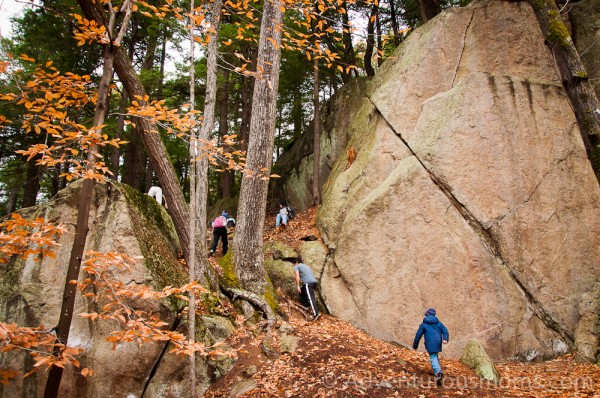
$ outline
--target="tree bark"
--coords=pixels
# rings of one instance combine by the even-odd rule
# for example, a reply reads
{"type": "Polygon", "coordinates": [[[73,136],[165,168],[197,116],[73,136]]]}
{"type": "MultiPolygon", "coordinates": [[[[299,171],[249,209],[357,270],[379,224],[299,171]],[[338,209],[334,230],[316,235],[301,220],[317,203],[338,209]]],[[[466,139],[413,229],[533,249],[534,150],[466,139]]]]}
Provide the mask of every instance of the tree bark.
{"type": "Polygon", "coordinates": [[[598,147],[600,132],[600,104],[586,72],[576,48],[560,15],[558,8],[553,0],[528,0],[533,8],[542,31],[546,39],[546,43],[552,52],[561,76],[563,85],[575,114],[588,157],[594,166],[598,177],[600,168],[600,151],[598,147]]]}
{"type": "Polygon", "coordinates": [[[422,23],[425,23],[437,15],[441,13],[441,8],[439,0],[419,0],[419,9],[422,23]]]}
{"type": "MultiPolygon", "coordinates": [[[[352,36],[347,7],[347,2],[344,0],[342,4],[343,8],[345,12],[342,15],[342,33],[343,53],[342,58],[344,66],[348,67],[348,66],[356,64],[354,49],[353,50],[352,36]]],[[[342,73],[342,81],[345,83],[349,82],[352,76],[351,71],[344,67],[344,71],[342,73]]]]}
{"type": "MultiPolygon", "coordinates": [[[[203,118],[198,137],[200,147],[203,147],[208,140],[215,123],[215,111],[217,88],[217,56],[222,0],[214,0],[212,7],[211,26],[210,39],[207,50],[207,71],[203,118]]],[[[203,273],[208,269],[208,262],[207,258],[208,252],[205,238],[207,229],[208,175],[208,158],[206,153],[200,153],[200,159],[196,161],[197,174],[196,195],[197,201],[196,206],[198,221],[198,236],[195,244],[199,250],[199,254],[196,258],[203,273]]],[[[201,279],[197,274],[196,278],[201,279]]]]}
{"type": "Polygon", "coordinates": [[[373,53],[375,45],[375,20],[378,14],[378,3],[373,3],[370,16],[367,27],[367,36],[365,53],[364,58],[364,65],[365,71],[368,76],[375,76],[375,71],[372,65],[372,61],[373,53]]]}
{"type": "MultiPolygon", "coordinates": [[[[241,150],[247,151],[248,147],[252,109],[252,101],[254,89],[254,79],[247,75],[243,75],[242,80],[241,105],[242,107],[241,111],[240,136],[242,146],[241,150]]],[[[253,59],[253,70],[256,70],[256,61],[254,57],[254,52],[251,47],[247,47],[244,56],[249,59],[253,59]]]]}
{"type": "Polygon", "coordinates": [[[378,12],[376,18],[376,26],[377,48],[377,65],[380,66],[382,65],[384,60],[383,55],[383,44],[382,40],[381,19],[380,12],[378,12]]]}
{"type": "MultiPolygon", "coordinates": [[[[228,134],[228,124],[229,102],[229,78],[230,74],[228,69],[223,69],[223,78],[224,82],[221,88],[219,121],[219,136],[222,142],[224,136],[228,134]]],[[[225,168],[220,175],[220,196],[223,198],[230,198],[233,196],[234,182],[234,172],[225,168]]]]}
{"type": "MultiPolygon", "coordinates": [[[[119,115],[117,119],[116,128],[117,136],[115,138],[122,139],[125,128],[125,115],[128,102],[128,98],[126,93],[123,93],[121,100],[119,104],[119,115]]],[[[113,180],[117,181],[119,176],[121,151],[120,147],[113,147],[111,157],[111,172],[113,173],[111,177],[113,180]]]]}
{"type": "Polygon", "coordinates": [[[313,104],[314,111],[313,122],[313,188],[313,204],[318,206],[321,202],[320,187],[320,172],[319,174],[320,166],[320,112],[319,89],[319,60],[315,56],[314,61],[313,104]]]}
{"type": "Polygon", "coordinates": [[[52,197],[56,195],[60,189],[59,190],[60,184],[60,176],[61,166],[62,165],[58,164],[53,167],[52,168],[52,172],[51,189],[50,194],[52,197]]]}
{"type": "Polygon", "coordinates": [[[121,182],[130,186],[141,192],[145,184],[145,174],[142,160],[144,151],[139,126],[139,119],[135,127],[132,127],[130,133],[128,142],[126,145],[124,156],[124,162],[122,178],[121,182]]]}
{"type": "MultiPolygon", "coordinates": [[[[196,213],[198,200],[196,187],[197,175],[196,162],[198,143],[195,134],[196,130],[194,126],[190,131],[189,142],[189,147],[190,163],[189,167],[190,173],[190,219],[189,224],[190,232],[190,236],[196,237],[197,217],[196,213]]],[[[189,82],[190,90],[190,107],[191,111],[195,111],[195,43],[194,36],[195,22],[194,18],[195,8],[195,0],[191,0],[190,5],[189,31],[190,49],[190,66],[189,64],[190,76],[189,82]]],[[[189,293],[188,322],[188,339],[190,343],[195,343],[196,327],[196,295],[192,289],[189,293]]],[[[196,397],[197,392],[196,371],[196,357],[193,350],[189,356],[189,370],[190,392],[190,397],[196,397]]],[[[196,278],[195,270],[196,256],[194,240],[190,240],[188,268],[188,282],[193,283],[196,278]]]]}
{"type": "Polygon", "coordinates": [[[393,34],[394,40],[394,47],[398,47],[400,43],[399,30],[397,17],[395,7],[395,0],[389,0],[390,8],[390,15],[393,34]]]}
{"type": "Polygon", "coordinates": [[[16,208],[18,197],[19,189],[17,188],[13,188],[12,190],[11,188],[9,199],[7,205],[7,214],[9,214],[13,212],[16,208]]]}
{"type": "Polygon", "coordinates": [[[37,197],[40,187],[40,180],[39,176],[40,170],[39,166],[35,163],[37,158],[35,158],[27,162],[26,177],[24,186],[22,207],[24,208],[36,205],[37,197]]]}
{"type": "Polygon", "coordinates": [[[245,289],[260,295],[264,294],[267,283],[267,277],[262,249],[268,182],[272,164],[276,115],[276,104],[278,89],[281,53],[281,26],[283,14],[281,1],[273,0],[264,3],[258,54],[257,71],[261,71],[262,75],[256,79],[253,97],[253,108],[247,157],[247,169],[252,172],[252,177],[242,179],[238,220],[234,242],[234,262],[238,278],[245,289]]]}

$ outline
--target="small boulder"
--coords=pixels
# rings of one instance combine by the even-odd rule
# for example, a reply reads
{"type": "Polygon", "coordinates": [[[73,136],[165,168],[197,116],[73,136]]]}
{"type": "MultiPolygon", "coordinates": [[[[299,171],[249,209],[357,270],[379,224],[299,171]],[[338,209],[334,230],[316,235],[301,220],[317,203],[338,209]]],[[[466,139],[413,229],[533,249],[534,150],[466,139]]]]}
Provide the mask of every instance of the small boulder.
{"type": "Polygon", "coordinates": [[[297,297],[297,290],[295,282],[295,276],[292,263],[281,260],[276,260],[268,258],[265,258],[265,264],[269,276],[275,288],[281,289],[284,294],[289,297],[297,297]]]}
{"type": "Polygon", "coordinates": [[[282,322],[278,329],[283,334],[290,334],[294,332],[294,330],[292,326],[287,322],[282,322]]]}
{"type": "Polygon", "coordinates": [[[317,241],[307,241],[302,244],[299,249],[303,262],[310,266],[314,273],[316,278],[320,280],[320,275],[322,274],[325,263],[327,259],[328,250],[321,242],[317,241]]]}
{"type": "Polygon", "coordinates": [[[272,258],[276,260],[285,259],[289,259],[298,257],[296,250],[282,242],[278,241],[270,242],[264,245],[264,253],[268,259],[268,254],[272,254],[272,258]]]}
{"type": "Polygon", "coordinates": [[[249,378],[257,372],[257,366],[255,365],[251,365],[247,367],[246,367],[242,373],[243,377],[247,378],[247,379],[249,378]]]}
{"type": "Polygon", "coordinates": [[[289,353],[293,353],[297,350],[299,341],[301,340],[301,338],[297,336],[291,335],[285,335],[281,337],[280,342],[279,352],[280,354],[289,353]]]}
{"type": "Polygon", "coordinates": [[[211,335],[216,342],[224,341],[234,333],[235,328],[231,322],[227,318],[214,315],[209,316],[204,316],[202,317],[204,324],[209,331],[211,335]]]}
{"type": "Polygon", "coordinates": [[[278,351],[277,344],[273,337],[273,336],[268,335],[262,340],[261,345],[261,349],[265,356],[266,356],[270,359],[274,359],[278,357],[278,351]]]}
{"type": "Polygon", "coordinates": [[[249,392],[256,388],[257,384],[256,380],[251,379],[248,379],[237,382],[234,386],[230,391],[229,396],[233,398],[241,396],[248,392],[249,392]]]}
{"type": "Polygon", "coordinates": [[[219,352],[209,357],[208,363],[213,370],[213,375],[218,378],[228,373],[232,369],[235,364],[237,360],[236,354],[234,349],[227,345],[222,345],[219,350],[219,352]]]}
{"type": "Polygon", "coordinates": [[[467,366],[475,371],[477,375],[484,379],[497,383],[500,381],[500,376],[493,362],[489,357],[480,343],[476,340],[472,339],[467,344],[462,354],[461,361],[467,366]]]}

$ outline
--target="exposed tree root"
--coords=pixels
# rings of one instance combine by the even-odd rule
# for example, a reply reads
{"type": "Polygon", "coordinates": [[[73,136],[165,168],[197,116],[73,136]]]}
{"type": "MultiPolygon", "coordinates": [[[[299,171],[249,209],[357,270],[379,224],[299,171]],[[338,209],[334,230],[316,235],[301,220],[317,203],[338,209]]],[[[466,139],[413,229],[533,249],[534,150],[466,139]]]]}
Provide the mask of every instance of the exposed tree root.
{"type": "Polygon", "coordinates": [[[240,298],[245,300],[257,307],[266,319],[267,325],[267,330],[271,328],[276,323],[277,319],[275,314],[273,310],[265,300],[257,295],[251,292],[242,289],[222,287],[222,290],[230,296],[232,300],[240,298]]]}

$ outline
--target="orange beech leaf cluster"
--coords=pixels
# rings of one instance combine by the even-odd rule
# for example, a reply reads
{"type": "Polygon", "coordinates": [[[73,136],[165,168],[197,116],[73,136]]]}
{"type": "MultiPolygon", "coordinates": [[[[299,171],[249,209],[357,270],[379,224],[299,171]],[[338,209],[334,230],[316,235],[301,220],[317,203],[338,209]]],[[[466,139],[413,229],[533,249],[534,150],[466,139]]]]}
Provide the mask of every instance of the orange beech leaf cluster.
{"type": "MultiPolygon", "coordinates": [[[[79,363],[75,357],[82,351],[78,348],[68,347],[57,343],[54,331],[43,326],[33,327],[26,327],[11,323],[0,322],[0,353],[18,350],[28,352],[35,360],[34,368],[24,376],[27,376],[36,371],[48,368],[54,365],[62,367],[69,363],[79,368],[79,363]],[[53,355],[52,351],[58,347],[60,355],[53,355]]],[[[0,264],[8,264],[11,258],[18,255],[23,259],[33,255],[35,261],[39,261],[41,256],[55,257],[51,249],[58,245],[55,239],[65,231],[64,226],[50,224],[40,217],[29,221],[18,214],[14,213],[10,219],[0,223],[0,264]]],[[[0,367],[0,383],[5,384],[18,373],[0,367]]]]}
{"type": "Polygon", "coordinates": [[[127,284],[117,278],[125,271],[129,271],[138,259],[132,258],[124,254],[112,252],[104,253],[90,251],[86,255],[87,259],[83,262],[82,267],[86,274],[81,282],[77,282],[79,288],[87,299],[97,302],[100,308],[100,312],[84,313],[78,314],[93,321],[97,320],[113,322],[118,325],[106,340],[113,343],[113,350],[120,344],[129,343],[143,344],[155,341],[170,341],[173,345],[171,352],[183,355],[189,355],[192,351],[206,356],[209,352],[203,344],[188,341],[185,335],[179,332],[165,329],[168,324],[160,319],[158,315],[145,310],[140,309],[142,300],[158,301],[172,297],[185,301],[189,301],[189,293],[193,291],[196,297],[201,294],[211,294],[197,282],[189,283],[179,287],[168,286],[157,292],[147,285],[127,284]]]}
{"type": "MultiPolygon", "coordinates": [[[[69,162],[70,170],[60,175],[68,180],[81,177],[102,180],[104,175],[110,172],[103,161],[95,158],[91,163],[87,156],[88,149],[95,146],[118,146],[127,142],[119,139],[110,139],[107,135],[96,132],[102,127],[88,128],[78,120],[85,116],[84,110],[93,107],[97,99],[97,89],[89,76],[70,73],[61,74],[56,68],[52,66],[52,62],[48,62],[43,66],[36,67],[33,73],[33,79],[26,82],[21,81],[23,72],[18,70],[13,74],[13,78],[21,88],[19,94],[7,94],[0,96],[0,101],[10,101],[22,106],[26,109],[21,127],[25,132],[46,136],[45,142],[32,145],[28,149],[16,151],[30,160],[35,158],[38,165],[50,167],[69,162]]],[[[36,62],[23,54],[20,59],[25,62],[36,62]]]]}
{"type": "Polygon", "coordinates": [[[0,264],[6,264],[12,256],[19,255],[24,259],[30,256],[37,256],[33,259],[39,262],[39,255],[53,257],[52,248],[59,246],[55,239],[65,231],[65,227],[61,225],[55,225],[47,222],[42,218],[36,218],[33,220],[27,220],[17,213],[13,213],[10,219],[0,223],[0,264]]]}

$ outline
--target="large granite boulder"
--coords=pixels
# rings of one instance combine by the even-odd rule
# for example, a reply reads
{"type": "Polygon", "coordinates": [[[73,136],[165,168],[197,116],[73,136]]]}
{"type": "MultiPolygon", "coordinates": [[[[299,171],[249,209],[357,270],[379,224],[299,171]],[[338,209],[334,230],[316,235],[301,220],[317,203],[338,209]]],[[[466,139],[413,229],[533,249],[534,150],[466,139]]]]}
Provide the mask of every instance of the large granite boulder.
{"type": "Polygon", "coordinates": [[[600,278],[600,190],[582,143],[579,129],[531,7],[527,2],[479,1],[464,8],[452,8],[413,32],[367,85],[367,96],[350,101],[355,107],[342,107],[342,115],[347,119],[337,133],[358,151],[356,160],[348,169],[345,151],[341,151],[325,185],[317,222],[330,254],[321,279],[321,292],[330,312],[380,338],[410,345],[425,308],[434,307],[454,337],[443,352],[458,358],[469,338],[475,335],[492,358],[546,358],[574,349],[574,333],[580,318],[581,295],[593,291],[600,278]]]}
{"type": "MultiPolygon", "coordinates": [[[[187,271],[176,259],[180,248],[172,223],[165,209],[157,204],[155,200],[126,186],[111,182],[96,185],[92,200],[86,250],[122,252],[140,259],[131,270],[118,275],[117,279],[126,284],[143,284],[159,289],[169,285],[178,287],[187,281],[187,271]]],[[[104,339],[118,326],[113,323],[88,320],[75,315],[67,345],[83,348],[85,352],[80,359],[81,366],[93,369],[94,377],[84,378],[70,367],[66,368],[61,384],[59,397],[139,397],[146,388],[146,397],[175,397],[189,395],[187,361],[164,353],[164,343],[134,344],[120,344],[115,348],[104,339]],[[168,386],[163,385],[159,380],[168,381],[168,386]]],[[[14,261],[0,269],[0,277],[3,282],[0,288],[0,310],[3,321],[16,322],[21,325],[53,327],[58,322],[68,262],[73,241],[81,181],[71,185],[43,206],[23,210],[24,217],[37,216],[63,224],[67,227],[59,242],[62,246],[55,251],[56,258],[45,256],[38,263],[32,259],[14,261]]],[[[31,397],[43,396],[47,372],[38,372],[26,378],[16,377],[11,383],[0,390],[0,397],[26,396],[31,397]]],[[[132,307],[157,314],[174,329],[179,325],[178,316],[183,304],[177,300],[154,301],[136,300],[129,303],[132,307]]],[[[32,362],[29,356],[22,354],[4,356],[4,366],[24,372],[31,370],[32,362]]],[[[98,304],[77,295],[74,314],[97,311],[98,304]]],[[[198,360],[197,374],[200,381],[207,378],[206,365],[198,360]]]]}

